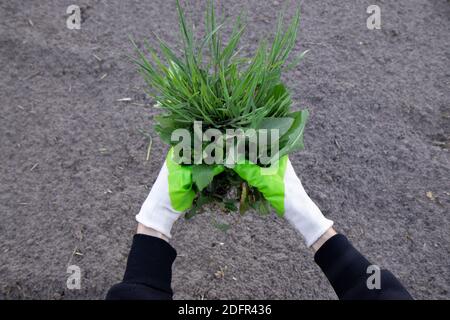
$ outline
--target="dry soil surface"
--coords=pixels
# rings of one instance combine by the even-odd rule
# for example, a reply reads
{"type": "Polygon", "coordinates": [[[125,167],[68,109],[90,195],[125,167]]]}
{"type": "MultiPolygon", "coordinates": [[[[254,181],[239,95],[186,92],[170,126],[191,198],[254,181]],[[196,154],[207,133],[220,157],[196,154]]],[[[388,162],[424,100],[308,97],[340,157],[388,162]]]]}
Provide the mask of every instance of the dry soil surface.
{"type": "MultiPolygon", "coordinates": [[[[152,130],[153,102],[144,93],[142,80],[125,56],[133,52],[128,36],[155,44],[154,32],[172,44],[178,44],[177,20],[174,1],[67,0],[11,1],[1,0],[0,8],[0,298],[102,299],[109,287],[121,279],[136,224],[134,218],[155,179],[167,150],[152,130]],[[66,28],[66,8],[73,3],[81,6],[83,19],[80,31],[66,28]],[[82,268],[81,290],[66,289],[67,266],[73,264],[82,268]],[[148,139],[138,131],[143,129],[154,137],[150,161],[145,161],[148,139]]],[[[450,247],[449,199],[450,92],[450,3],[444,0],[358,1],[309,1],[301,1],[302,18],[297,51],[311,49],[299,67],[284,75],[296,101],[295,108],[309,108],[311,115],[305,136],[306,149],[292,156],[291,160],[309,194],[336,225],[371,260],[396,274],[416,299],[450,299],[449,253],[450,247]],[[382,19],[381,30],[368,30],[366,8],[372,4],[380,5],[382,19]]],[[[179,255],[174,266],[173,287],[177,299],[221,298],[332,299],[337,298],[299,235],[282,219],[251,214],[240,217],[210,210],[189,221],[180,220],[175,224],[172,243],[179,255]],[[218,227],[225,222],[231,225],[226,233],[218,227]]],[[[223,14],[231,18],[247,10],[248,30],[243,42],[247,51],[254,50],[260,38],[271,36],[282,1],[230,0],[220,6],[223,14]]],[[[197,26],[203,21],[204,1],[192,0],[187,10],[197,26]]]]}

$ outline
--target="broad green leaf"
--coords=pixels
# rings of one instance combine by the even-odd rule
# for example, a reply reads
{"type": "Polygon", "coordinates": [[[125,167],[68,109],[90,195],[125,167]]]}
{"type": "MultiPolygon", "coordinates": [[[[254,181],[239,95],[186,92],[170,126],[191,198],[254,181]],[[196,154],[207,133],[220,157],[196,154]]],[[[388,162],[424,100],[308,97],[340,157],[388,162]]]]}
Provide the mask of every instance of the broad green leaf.
{"type": "Polygon", "coordinates": [[[205,205],[214,202],[216,199],[214,197],[200,193],[198,197],[194,201],[194,203],[191,209],[185,214],[185,218],[188,219],[192,218],[194,216],[199,213],[200,209],[205,205]]]}
{"type": "Polygon", "coordinates": [[[292,117],[284,117],[280,118],[263,118],[261,122],[258,124],[256,129],[266,129],[270,132],[271,129],[278,129],[279,131],[279,136],[282,137],[291,127],[294,122],[294,118],[292,117]]]}
{"type": "Polygon", "coordinates": [[[279,158],[294,151],[299,150],[303,148],[303,135],[306,124],[309,114],[308,110],[304,110],[295,112],[289,114],[294,117],[294,121],[291,127],[288,131],[280,140],[280,149],[279,158]]]}
{"type": "Polygon", "coordinates": [[[197,187],[201,192],[204,188],[205,188],[212,182],[214,177],[218,174],[223,171],[223,167],[215,165],[211,165],[202,164],[198,165],[194,165],[192,168],[192,178],[193,182],[197,187]]]}

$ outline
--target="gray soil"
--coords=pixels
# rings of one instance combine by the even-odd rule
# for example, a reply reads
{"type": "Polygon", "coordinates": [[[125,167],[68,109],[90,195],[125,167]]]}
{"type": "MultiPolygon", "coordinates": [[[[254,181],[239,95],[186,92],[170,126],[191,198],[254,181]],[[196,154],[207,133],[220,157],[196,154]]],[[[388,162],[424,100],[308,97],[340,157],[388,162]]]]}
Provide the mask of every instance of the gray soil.
{"type": "MultiPolygon", "coordinates": [[[[132,52],[128,36],[155,44],[154,32],[172,44],[177,43],[177,22],[174,1],[123,1],[63,0],[23,1],[0,1],[0,298],[41,299],[102,299],[109,287],[121,279],[136,224],[134,218],[154,181],[167,150],[152,129],[153,103],[143,92],[143,81],[125,57],[132,52]],[[66,7],[74,3],[82,6],[82,30],[66,29],[66,7]],[[79,265],[82,275],[81,290],[68,290],[66,286],[68,264],[79,265]],[[148,140],[138,130],[148,131],[154,138],[150,161],[145,160],[148,140]]],[[[450,143],[450,3],[444,0],[358,1],[302,1],[302,20],[297,51],[311,49],[298,68],[284,75],[299,109],[308,107],[312,115],[305,136],[306,149],[290,157],[307,191],[336,226],[372,261],[392,271],[417,299],[450,299],[449,147],[450,143]],[[366,9],[371,3],[381,6],[382,30],[368,30],[366,9]]],[[[274,216],[260,217],[253,213],[239,217],[210,209],[205,214],[188,221],[181,219],[174,226],[172,243],[179,255],[174,266],[173,287],[177,299],[273,298],[278,299],[336,299],[335,294],[300,237],[287,222],[274,216]],[[225,233],[218,225],[229,222],[230,227],[225,233]]],[[[283,1],[232,1],[221,8],[230,18],[247,9],[249,26],[244,42],[250,52],[260,38],[271,34],[283,1]]],[[[194,0],[188,10],[196,23],[203,20],[204,1],[194,0]]]]}

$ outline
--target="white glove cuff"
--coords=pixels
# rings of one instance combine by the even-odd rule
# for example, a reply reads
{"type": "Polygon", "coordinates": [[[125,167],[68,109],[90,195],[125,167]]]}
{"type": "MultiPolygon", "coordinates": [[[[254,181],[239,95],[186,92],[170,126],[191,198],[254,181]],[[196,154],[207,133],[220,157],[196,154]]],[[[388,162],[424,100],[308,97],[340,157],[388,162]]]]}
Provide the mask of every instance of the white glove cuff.
{"type": "Polygon", "coordinates": [[[285,218],[301,233],[305,240],[307,247],[309,247],[313,244],[331,227],[332,227],[334,222],[332,220],[326,219],[320,212],[320,216],[316,214],[313,218],[312,216],[307,217],[304,215],[294,214],[286,212],[285,218]]]}
{"type": "Polygon", "coordinates": [[[171,238],[171,230],[174,223],[179,217],[181,213],[172,209],[169,195],[168,180],[168,170],[165,162],[147,198],[144,202],[139,213],[136,216],[136,220],[143,225],[149,228],[151,228],[165,235],[166,237],[171,238]]]}
{"type": "Polygon", "coordinates": [[[289,160],[287,166],[284,180],[285,182],[285,218],[301,233],[305,240],[308,247],[315,243],[333,224],[333,221],[325,218],[317,206],[309,197],[306,193],[289,160]]]}
{"type": "Polygon", "coordinates": [[[169,211],[162,212],[159,208],[158,211],[154,211],[154,214],[141,214],[141,212],[136,215],[136,221],[149,228],[151,228],[161,233],[167,237],[167,238],[171,239],[171,230],[174,223],[179,217],[179,213],[167,212],[169,211]]]}

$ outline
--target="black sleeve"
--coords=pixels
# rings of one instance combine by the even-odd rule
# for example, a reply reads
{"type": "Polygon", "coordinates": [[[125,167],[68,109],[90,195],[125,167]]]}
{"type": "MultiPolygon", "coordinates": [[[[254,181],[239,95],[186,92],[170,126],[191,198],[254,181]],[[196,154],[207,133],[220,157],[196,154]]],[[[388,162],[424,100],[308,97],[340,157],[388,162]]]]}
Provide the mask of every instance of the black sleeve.
{"type": "Polygon", "coordinates": [[[172,299],[173,292],[171,288],[172,266],[177,254],[175,250],[169,243],[159,238],[141,234],[136,234],[133,239],[133,243],[128,258],[125,274],[122,282],[111,287],[106,296],[106,300],[165,300],[172,299]]]}
{"type": "MultiPolygon", "coordinates": [[[[375,273],[367,268],[372,264],[357,250],[352,245],[344,235],[337,234],[325,242],[315,254],[314,258],[330,282],[339,299],[344,300],[380,300],[395,299],[400,300],[413,299],[407,291],[391,272],[382,269],[379,274],[379,288],[368,289],[367,280],[375,273]]],[[[369,283],[374,284],[371,280],[369,283]]]]}

